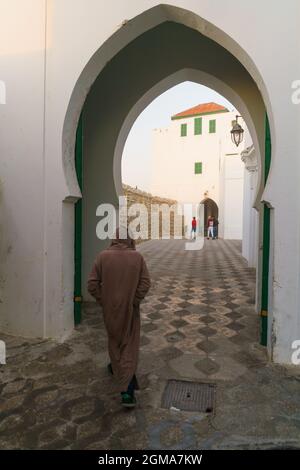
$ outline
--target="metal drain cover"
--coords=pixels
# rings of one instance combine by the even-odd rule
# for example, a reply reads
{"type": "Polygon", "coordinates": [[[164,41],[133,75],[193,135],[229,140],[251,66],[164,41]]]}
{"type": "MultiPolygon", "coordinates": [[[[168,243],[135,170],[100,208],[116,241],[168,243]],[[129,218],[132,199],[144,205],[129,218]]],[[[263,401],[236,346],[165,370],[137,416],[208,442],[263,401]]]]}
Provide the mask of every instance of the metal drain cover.
{"type": "Polygon", "coordinates": [[[215,403],[216,385],[209,383],[202,383],[174,380],[169,380],[165,388],[162,399],[162,408],[169,408],[173,407],[180,410],[187,411],[197,411],[205,413],[211,413],[214,411],[215,403]]]}

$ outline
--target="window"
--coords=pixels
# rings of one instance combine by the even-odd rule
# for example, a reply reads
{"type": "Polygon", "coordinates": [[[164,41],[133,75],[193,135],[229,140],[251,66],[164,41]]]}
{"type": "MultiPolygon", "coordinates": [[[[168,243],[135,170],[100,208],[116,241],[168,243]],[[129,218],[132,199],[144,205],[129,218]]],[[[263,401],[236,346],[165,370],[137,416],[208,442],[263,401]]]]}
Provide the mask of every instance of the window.
{"type": "Polygon", "coordinates": [[[181,124],[181,137],[186,136],[187,136],[187,124],[181,124]]]}
{"type": "Polygon", "coordinates": [[[195,174],[202,174],[202,162],[195,162],[195,168],[194,170],[195,174]]]}
{"type": "Polygon", "coordinates": [[[201,135],[202,133],[202,118],[195,118],[194,121],[194,135],[201,135]]]}
{"type": "Polygon", "coordinates": [[[216,120],[210,120],[209,123],[209,133],[215,133],[216,131],[216,120]]]}

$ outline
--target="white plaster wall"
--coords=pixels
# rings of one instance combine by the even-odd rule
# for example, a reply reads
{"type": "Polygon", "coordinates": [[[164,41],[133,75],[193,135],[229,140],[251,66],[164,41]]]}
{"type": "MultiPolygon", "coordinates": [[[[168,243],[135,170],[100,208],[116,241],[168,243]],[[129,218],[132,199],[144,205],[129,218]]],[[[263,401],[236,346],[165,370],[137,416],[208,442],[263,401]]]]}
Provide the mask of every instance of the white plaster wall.
{"type": "MultiPolygon", "coordinates": [[[[239,112],[216,113],[202,116],[202,134],[194,136],[194,117],[185,118],[173,120],[168,128],[153,130],[153,144],[151,160],[151,193],[176,199],[180,202],[197,204],[205,198],[205,194],[216,202],[219,208],[219,231],[220,237],[228,239],[242,239],[243,213],[243,165],[239,157],[239,153],[245,146],[244,140],[238,148],[231,142],[231,134],[232,122],[239,112]],[[202,174],[194,174],[194,162],[202,162],[202,174]],[[216,120],[216,133],[209,133],[209,122],[212,118],[216,120]],[[181,136],[181,124],[187,124],[187,136],[181,136]]],[[[248,132],[244,121],[240,119],[241,126],[248,132]]]]}
{"type": "MultiPolygon", "coordinates": [[[[1,0],[1,49],[3,44],[14,45],[13,51],[1,55],[0,79],[7,81],[7,104],[5,109],[0,105],[2,203],[3,255],[12,241],[14,249],[2,263],[3,297],[2,324],[5,329],[39,336],[44,327],[44,335],[57,336],[72,329],[72,314],[71,310],[73,261],[63,246],[63,216],[66,211],[71,225],[73,213],[72,203],[62,208],[63,200],[72,200],[80,195],[69,174],[64,176],[62,149],[63,125],[72,92],[81,73],[93,54],[117,30],[128,38],[138,33],[133,26],[121,28],[121,23],[160,3],[153,0],[117,0],[110,4],[102,0],[76,0],[47,0],[47,26],[46,75],[43,75],[44,2],[37,0],[1,0]],[[43,93],[44,77],[46,81],[44,160],[43,155],[43,93]]],[[[272,166],[263,199],[273,206],[274,248],[274,281],[272,286],[275,345],[272,358],[279,362],[291,362],[291,341],[300,338],[300,298],[299,214],[300,208],[299,185],[300,121],[299,114],[300,106],[291,102],[292,82],[300,77],[300,65],[299,54],[286,51],[299,51],[299,0],[290,0],[288,6],[284,3],[256,0],[238,3],[234,0],[175,0],[167,3],[190,10],[227,33],[227,38],[202,24],[206,34],[212,36],[235,54],[257,81],[269,113],[272,137],[272,166]],[[295,222],[294,230],[286,230],[292,215],[295,222]]],[[[71,106],[72,116],[64,135],[67,145],[66,159],[71,155],[76,123],[86,92],[93,78],[91,70],[71,106]]],[[[101,59],[103,65],[118,49],[120,43],[113,40],[101,59]]],[[[67,244],[72,245],[70,233],[67,244]]],[[[94,71],[94,77],[99,71],[98,67],[94,71]]]]}

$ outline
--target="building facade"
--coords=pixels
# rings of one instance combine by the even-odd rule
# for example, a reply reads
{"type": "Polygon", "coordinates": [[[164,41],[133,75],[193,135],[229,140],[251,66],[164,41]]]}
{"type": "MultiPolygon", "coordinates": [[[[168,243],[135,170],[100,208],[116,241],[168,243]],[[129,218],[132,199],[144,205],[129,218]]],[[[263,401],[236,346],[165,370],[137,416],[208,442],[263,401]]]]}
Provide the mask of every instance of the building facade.
{"type": "MultiPolygon", "coordinates": [[[[206,224],[206,220],[209,215],[213,215],[219,219],[219,236],[226,239],[242,239],[243,227],[243,207],[244,165],[240,157],[240,153],[244,148],[244,140],[238,148],[232,141],[230,132],[239,112],[230,111],[225,107],[215,103],[204,103],[172,116],[171,125],[167,128],[153,130],[153,145],[151,163],[151,193],[173,198],[181,203],[204,204],[205,208],[203,212],[205,220],[199,220],[200,224],[206,224]]],[[[241,120],[242,127],[246,130],[246,124],[241,120]]]]}

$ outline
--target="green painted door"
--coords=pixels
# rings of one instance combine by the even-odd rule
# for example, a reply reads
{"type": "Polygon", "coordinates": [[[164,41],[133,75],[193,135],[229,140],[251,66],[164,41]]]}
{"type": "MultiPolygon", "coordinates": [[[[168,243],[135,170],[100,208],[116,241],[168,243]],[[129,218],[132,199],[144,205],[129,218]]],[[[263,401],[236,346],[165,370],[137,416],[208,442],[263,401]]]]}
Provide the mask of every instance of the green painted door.
{"type": "MultiPolygon", "coordinates": [[[[81,304],[82,300],[81,285],[82,254],[82,198],[75,203],[75,236],[74,257],[75,255],[74,263],[75,267],[74,280],[74,317],[75,325],[81,323],[81,304]]],[[[75,165],[78,182],[81,190],[82,190],[82,172],[83,150],[83,135],[82,116],[80,116],[76,134],[75,155],[75,165]]]]}
{"type": "MultiPolygon", "coordinates": [[[[265,203],[263,210],[263,242],[262,265],[262,284],[261,307],[261,344],[265,346],[267,345],[268,321],[269,286],[269,269],[270,247],[270,209],[265,203]]],[[[264,178],[264,182],[266,185],[271,163],[271,141],[269,123],[267,115],[266,115],[265,138],[265,157],[264,178]]]]}

